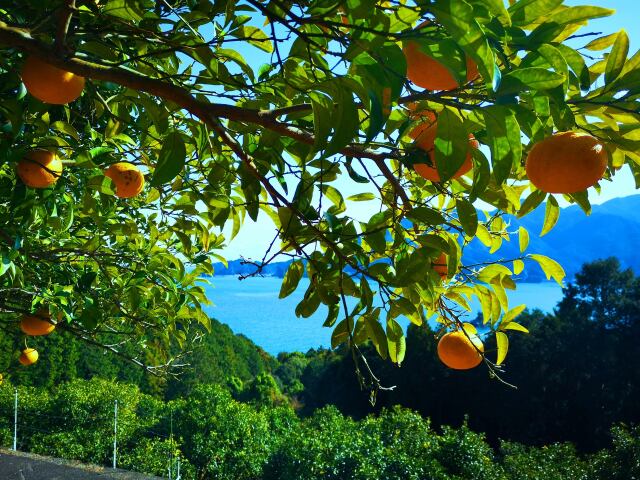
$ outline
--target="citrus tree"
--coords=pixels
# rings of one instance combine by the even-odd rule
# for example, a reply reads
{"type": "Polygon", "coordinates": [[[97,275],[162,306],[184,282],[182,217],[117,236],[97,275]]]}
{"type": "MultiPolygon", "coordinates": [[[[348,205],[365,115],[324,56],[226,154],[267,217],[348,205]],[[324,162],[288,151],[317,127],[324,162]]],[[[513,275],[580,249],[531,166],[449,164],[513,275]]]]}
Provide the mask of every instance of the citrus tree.
{"type": "Polygon", "coordinates": [[[522,216],[545,204],[544,234],[557,222],[561,198],[590,211],[587,190],[610,178],[626,163],[639,177],[638,98],[640,91],[640,55],[628,56],[629,42],[624,30],[604,36],[581,30],[590,20],[614,13],[598,6],[567,6],[560,0],[314,0],[308,1],[210,0],[6,0],[0,8],[0,256],[0,318],[3,328],[14,330],[22,314],[71,330],[79,340],[98,344],[152,369],[176,363],[176,352],[189,346],[208,324],[201,276],[211,273],[216,254],[250,219],[267,218],[275,225],[273,238],[264,238],[265,258],[256,259],[256,271],[278,258],[292,259],[279,296],[291,295],[306,272],[311,281],[294,313],[307,318],[324,304],[334,347],[345,342],[353,351],[363,383],[376,391],[381,387],[358,346],[370,341],[379,355],[400,365],[406,348],[399,316],[421,325],[431,317],[442,324],[441,359],[452,368],[470,368],[482,362],[495,374],[506,357],[509,331],[527,331],[514,320],[524,306],[509,308],[507,292],[529,260],[540,265],[548,277],[561,282],[565,272],[553,259],[527,252],[528,232],[511,230],[507,216],[522,216]],[[521,256],[473,266],[462,263],[464,248],[476,238],[494,253],[504,241],[519,241],[521,256]],[[498,355],[485,355],[476,331],[462,315],[474,298],[481,302],[485,335],[495,335],[498,355]]]}

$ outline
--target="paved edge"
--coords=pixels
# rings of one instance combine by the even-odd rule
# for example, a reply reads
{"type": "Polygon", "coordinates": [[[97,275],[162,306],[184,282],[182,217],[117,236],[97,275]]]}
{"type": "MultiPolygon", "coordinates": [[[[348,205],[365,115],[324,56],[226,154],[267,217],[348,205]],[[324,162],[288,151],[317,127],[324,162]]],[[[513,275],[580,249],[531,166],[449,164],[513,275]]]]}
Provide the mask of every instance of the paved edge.
{"type": "Polygon", "coordinates": [[[0,464],[1,464],[3,455],[41,462],[83,471],[93,473],[105,479],[124,480],[163,480],[162,477],[153,476],[135,472],[118,469],[107,468],[100,466],[86,464],[76,461],[49,457],[33,453],[19,451],[15,451],[0,447],[0,464]]]}

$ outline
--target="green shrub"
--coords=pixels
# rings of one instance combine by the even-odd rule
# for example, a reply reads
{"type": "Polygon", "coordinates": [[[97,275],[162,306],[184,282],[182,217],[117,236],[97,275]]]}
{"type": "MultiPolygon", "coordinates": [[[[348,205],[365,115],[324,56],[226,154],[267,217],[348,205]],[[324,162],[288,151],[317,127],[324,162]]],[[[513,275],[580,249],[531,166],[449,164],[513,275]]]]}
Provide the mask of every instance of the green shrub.
{"type": "Polygon", "coordinates": [[[617,426],[612,428],[613,446],[611,449],[603,450],[594,455],[591,462],[591,468],[593,473],[593,477],[598,480],[640,480],[640,426],[636,426],[631,428],[624,426],[617,426]]]}
{"type": "Polygon", "coordinates": [[[589,474],[586,462],[578,456],[574,446],[568,443],[556,444],[540,447],[527,447],[516,443],[504,442],[501,446],[501,451],[503,456],[502,463],[509,478],[523,480],[551,480],[556,479],[587,480],[591,478],[589,474]]]}

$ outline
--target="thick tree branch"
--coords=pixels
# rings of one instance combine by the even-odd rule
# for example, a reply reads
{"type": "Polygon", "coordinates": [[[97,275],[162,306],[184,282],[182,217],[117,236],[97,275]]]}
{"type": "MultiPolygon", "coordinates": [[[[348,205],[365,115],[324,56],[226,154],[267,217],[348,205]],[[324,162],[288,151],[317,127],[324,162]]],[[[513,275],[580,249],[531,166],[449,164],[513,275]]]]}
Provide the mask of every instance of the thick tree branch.
{"type": "Polygon", "coordinates": [[[65,4],[60,10],[58,23],[55,42],[55,49],[57,53],[63,53],[66,47],[66,40],[70,25],[72,16],[75,10],[75,0],[65,0],[65,4]]]}
{"type": "MultiPolygon", "coordinates": [[[[112,82],[171,101],[199,118],[215,130],[219,130],[217,119],[221,117],[240,122],[244,122],[258,125],[306,144],[313,145],[316,139],[311,133],[277,120],[274,111],[250,109],[222,104],[214,104],[196,99],[186,88],[161,80],[147,77],[121,67],[110,66],[88,62],[79,58],[64,58],[46,44],[32,37],[27,30],[14,27],[0,21],[0,42],[7,44],[29,54],[37,56],[58,67],[89,78],[112,82]]],[[[398,156],[391,152],[382,153],[355,145],[350,145],[343,148],[341,153],[347,156],[372,159],[402,200],[405,209],[410,209],[410,199],[386,163],[389,158],[398,156]]],[[[279,110],[278,114],[287,113],[295,109],[292,107],[288,110],[279,110]]]]}
{"type": "MultiPolygon", "coordinates": [[[[216,104],[196,99],[186,88],[163,80],[151,78],[121,67],[90,62],[77,57],[65,58],[48,45],[32,37],[28,30],[9,25],[0,20],[0,43],[13,47],[23,52],[40,58],[55,66],[85,77],[114,83],[159,97],[172,102],[206,122],[213,117],[224,118],[235,121],[257,125],[307,144],[315,144],[315,138],[311,133],[276,120],[271,110],[258,110],[223,104],[216,104]]],[[[382,161],[388,158],[398,156],[391,153],[381,153],[352,144],[341,151],[345,155],[382,161]]]]}

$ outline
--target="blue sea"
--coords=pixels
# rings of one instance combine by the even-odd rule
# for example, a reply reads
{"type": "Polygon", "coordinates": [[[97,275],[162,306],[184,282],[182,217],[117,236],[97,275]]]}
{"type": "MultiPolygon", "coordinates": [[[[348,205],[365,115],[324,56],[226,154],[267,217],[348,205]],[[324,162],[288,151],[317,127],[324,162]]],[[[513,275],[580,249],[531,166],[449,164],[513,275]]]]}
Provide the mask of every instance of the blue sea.
{"type": "MultiPolygon", "coordinates": [[[[323,304],[311,318],[297,318],[294,312],[308,285],[308,278],[303,278],[295,293],[284,299],[278,299],[282,279],[273,277],[249,278],[241,281],[236,276],[216,276],[208,279],[212,283],[206,287],[208,297],[214,305],[207,307],[207,313],[212,317],[230,326],[234,332],[244,335],[271,354],[282,352],[300,351],[305,352],[311,348],[330,347],[331,329],[322,327],[326,314],[326,308],[323,304]]],[[[562,290],[556,283],[520,283],[516,291],[509,291],[509,303],[511,307],[526,303],[530,310],[536,308],[546,312],[551,312],[562,297],[562,290]]],[[[468,318],[473,320],[480,308],[477,303],[468,318]]]]}

